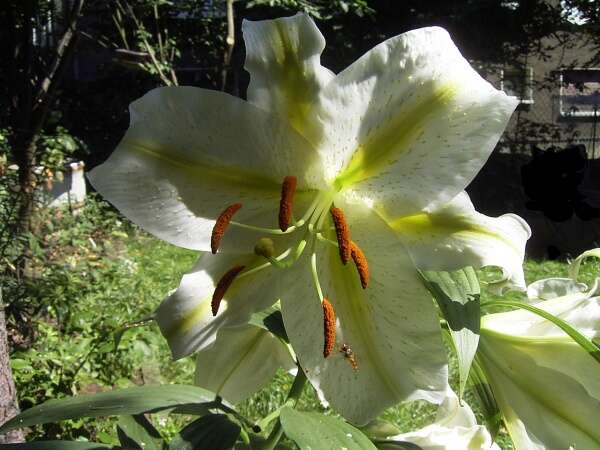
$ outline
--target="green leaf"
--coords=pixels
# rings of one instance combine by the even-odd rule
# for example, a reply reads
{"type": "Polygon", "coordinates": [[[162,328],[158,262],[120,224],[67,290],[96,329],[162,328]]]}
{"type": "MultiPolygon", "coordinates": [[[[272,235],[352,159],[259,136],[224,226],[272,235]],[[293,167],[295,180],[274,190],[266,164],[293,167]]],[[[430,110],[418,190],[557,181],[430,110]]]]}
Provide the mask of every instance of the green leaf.
{"type": "Polygon", "coordinates": [[[220,414],[209,414],[188,424],[169,444],[169,450],[202,450],[206,449],[217,450],[229,450],[234,446],[238,438],[241,429],[239,425],[231,421],[226,415],[220,414]]]}
{"type": "Polygon", "coordinates": [[[486,426],[494,442],[499,432],[502,421],[502,415],[493,393],[492,389],[482,368],[479,361],[478,356],[476,356],[471,369],[469,379],[473,392],[478,398],[486,426]]]}
{"type": "Polygon", "coordinates": [[[117,432],[121,445],[126,448],[133,450],[162,450],[166,443],[165,443],[160,434],[154,427],[150,421],[143,415],[128,416],[121,416],[117,424],[117,432]]]}
{"type": "Polygon", "coordinates": [[[434,297],[448,325],[457,355],[459,367],[459,399],[463,396],[471,365],[479,343],[480,327],[480,286],[475,270],[470,266],[457,271],[449,272],[421,271],[421,275],[425,285],[434,297]]]}
{"type": "Polygon", "coordinates": [[[177,407],[198,407],[198,404],[214,400],[215,395],[207,390],[195,386],[181,385],[165,385],[161,386],[147,386],[130,388],[91,395],[83,395],[57,400],[51,400],[27,410],[8,421],[0,428],[0,434],[13,429],[46,423],[82,417],[96,417],[114,415],[129,415],[160,411],[177,407]]]}
{"type": "Polygon", "coordinates": [[[289,407],[286,407],[281,410],[280,418],[285,434],[299,446],[301,450],[320,449],[340,449],[344,448],[348,450],[375,450],[376,448],[373,444],[361,431],[338,418],[317,413],[301,412],[289,407]]]}
{"type": "Polygon", "coordinates": [[[249,323],[258,327],[265,329],[286,342],[289,343],[289,339],[285,330],[279,305],[277,304],[260,312],[253,314],[249,321],[249,323]]]}
{"type": "Polygon", "coordinates": [[[423,450],[423,448],[415,444],[407,442],[395,441],[378,441],[376,444],[376,448],[379,450],[423,450]]]}
{"type": "Polygon", "coordinates": [[[0,449],[5,450],[110,450],[125,450],[120,447],[116,447],[108,445],[90,442],[83,442],[69,441],[55,440],[53,441],[35,441],[18,444],[6,444],[0,445],[0,449]]]}

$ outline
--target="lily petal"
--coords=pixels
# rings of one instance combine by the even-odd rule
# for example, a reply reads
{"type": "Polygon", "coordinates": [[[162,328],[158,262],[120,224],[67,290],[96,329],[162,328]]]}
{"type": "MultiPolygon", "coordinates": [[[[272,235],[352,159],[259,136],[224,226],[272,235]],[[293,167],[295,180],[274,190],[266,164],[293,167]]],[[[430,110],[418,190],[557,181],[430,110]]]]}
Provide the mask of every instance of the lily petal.
{"type": "Polygon", "coordinates": [[[570,278],[550,278],[536,281],[527,286],[527,297],[529,301],[534,302],[553,299],[561,297],[564,298],[588,298],[592,296],[594,292],[593,290],[589,291],[587,285],[583,283],[579,283],[570,278]]]}
{"type": "MultiPolygon", "coordinates": [[[[565,296],[537,303],[536,306],[565,321],[589,338],[593,339],[600,335],[600,297],[589,298],[584,295],[579,296],[565,296]]],[[[516,310],[503,313],[490,314],[482,317],[481,326],[489,330],[507,335],[531,338],[547,338],[562,337],[567,338],[566,334],[551,322],[526,310],[516,310]]],[[[561,359],[556,361],[562,364],[561,359]]]]}
{"type": "MultiPolygon", "coordinates": [[[[552,323],[532,313],[522,310],[488,315],[482,318],[480,352],[482,362],[512,438],[518,450],[552,450],[560,448],[600,448],[600,431],[597,425],[597,412],[600,407],[600,380],[597,375],[598,369],[597,361],[552,323]]],[[[589,299],[563,297],[541,302],[535,305],[564,320],[592,339],[599,335],[600,329],[600,296],[589,299]]]]}
{"type": "Polygon", "coordinates": [[[211,255],[207,254],[199,260],[191,272],[183,276],[180,286],[164,300],[155,312],[155,318],[172,351],[173,358],[178,359],[205,348],[214,342],[218,331],[221,327],[245,325],[253,313],[266,309],[279,299],[272,288],[276,285],[273,270],[268,268],[245,277],[235,280],[225,294],[216,317],[212,317],[211,306],[212,296],[218,281],[228,270],[237,265],[245,265],[248,269],[262,262],[258,257],[251,255],[244,256],[224,254],[211,255]]]}
{"type": "Polygon", "coordinates": [[[334,76],[332,72],[320,65],[320,56],[325,46],[325,40],[313,21],[307,15],[299,13],[292,17],[281,18],[256,22],[244,20],[242,28],[246,49],[245,69],[250,73],[250,82],[247,93],[248,101],[264,109],[286,117],[291,125],[302,134],[308,135],[315,125],[312,112],[312,105],[321,90],[334,76]]]}
{"type": "Polygon", "coordinates": [[[326,133],[318,147],[326,165],[327,176],[337,188],[355,190],[359,196],[385,207],[386,213],[394,216],[434,210],[452,199],[468,185],[490,155],[518,101],[497,90],[477,74],[460,53],[445,30],[437,27],[413,30],[390,39],[375,47],[338,75],[325,88],[321,94],[316,120],[322,122],[326,133]]]}
{"type": "Polygon", "coordinates": [[[497,266],[503,269],[503,279],[497,283],[501,289],[507,287],[525,290],[525,282],[522,266],[526,242],[531,234],[530,228],[522,218],[513,214],[506,214],[496,218],[487,216],[476,212],[467,194],[463,191],[448,204],[432,213],[422,213],[388,220],[392,227],[406,246],[418,267],[427,270],[456,270],[466,266],[480,267],[487,266],[497,266]]]}
{"type": "Polygon", "coordinates": [[[418,445],[421,450],[500,450],[498,446],[493,442],[489,433],[485,427],[477,424],[474,414],[469,406],[465,403],[461,405],[456,394],[449,388],[447,395],[438,410],[435,423],[418,430],[402,434],[389,438],[394,441],[406,442],[418,445]]]}
{"type": "MultiPolygon", "coordinates": [[[[233,203],[244,204],[234,220],[272,228],[277,222],[277,209],[282,181],[285,176],[296,175],[299,191],[319,185],[321,179],[319,157],[307,141],[287,125],[268,112],[227,94],[190,87],[154,89],[131,105],[132,122],[124,138],[108,160],[89,174],[91,183],[126,216],[152,234],[175,245],[205,251],[210,250],[210,236],[215,220],[225,207],[233,203]]],[[[239,246],[253,242],[246,232],[236,227],[231,229],[223,241],[223,251],[248,252],[252,249],[239,246]]]]}
{"type": "Polygon", "coordinates": [[[244,400],[256,392],[270,381],[280,367],[287,371],[296,367],[286,345],[266,330],[252,325],[244,325],[236,328],[222,328],[218,331],[217,338],[210,347],[198,352],[195,379],[196,384],[213,392],[234,404],[244,400]]]}
{"type": "Polygon", "coordinates": [[[282,313],[288,336],[301,365],[311,382],[332,407],[349,420],[360,425],[374,418],[385,408],[404,400],[423,399],[437,403],[443,399],[447,382],[446,358],[434,304],[429,294],[422,284],[407,253],[386,223],[370,210],[359,205],[341,204],[341,200],[335,204],[343,208],[351,226],[353,240],[361,247],[369,262],[371,275],[368,287],[363,289],[356,269],[352,264],[342,265],[337,247],[324,242],[318,252],[317,271],[323,291],[333,306],[337,316],[337,342],[333,353],[327,358],[323,357],[324,334],[323,325],[323,310],[316,293],[309,269],[301,264],[291,270],[286,278],[292,295],[282,297],[282,313]],[[339,350],[344,343],[353,350],[358,366],[356,371],[339,350]]]}

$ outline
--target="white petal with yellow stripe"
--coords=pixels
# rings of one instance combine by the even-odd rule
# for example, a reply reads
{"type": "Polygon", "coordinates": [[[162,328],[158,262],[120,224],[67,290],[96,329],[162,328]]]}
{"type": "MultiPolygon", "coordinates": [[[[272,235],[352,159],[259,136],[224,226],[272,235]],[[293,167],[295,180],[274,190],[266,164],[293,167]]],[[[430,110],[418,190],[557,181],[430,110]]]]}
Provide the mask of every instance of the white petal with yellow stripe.
{"type": "Polygon", "coordinates": [[[324,340],[323,310],[312,280],[308,260],[296,265],[284,274],[289,293],[281,298],[284,324],[292,346],[308,378],[332,407],[353,423],[364,424],[381,413],[385,408],[404,400],[424,399],[438,403],[443,399],[447,381],[446,357],[436,311],[431,297],[422,284],[410,258],[394,233],[383,220],[365,206],[345,204],[336,203],[343,208],[352,231],[352,239],[361,247],[369,262],[371,276],[368,288],[362,289],[357,271],[351,261],[346,265],[342,265],[337,247],[327,243],[319,243],[317,251],[317,272],[324,295],[332,304],[337,316],[337,339],[333,353],[327,358],[323,358],[324,340]],[[352,349],[357,367],[355,371],[350,360],[339,351],[344,344],[352,349]]]}
{"type": "Polygon", "coordinates": [[[446,205],[432,213],[426,212],[389,219],[388,221],[410,253],[417,267],[426,270],[457,270],[466,266],[478,268],[486,266],[497,266],[503,270],[503,279],[495,283],[500,290],[506,287],[522,290],[526,289],[522,266],[526,242],[531,234],[530,228],[522,218],[513,214],[507,214],[494,218],[478,213],[474,208],[467,194],[463,192],[446,205]]]}
{"type": "MultiPolygon", "coordinates": [[[[307,141],[284,122],[270,113],[242,100],[223,93],[190,87],[167,87],[153,90],[131,105],[131,124],[125,136],[107,161],[88,174],[93,186],[128,218],[152,234],[175,245],[202,251],[210,250],[210,237],[215,220],[227,205],[240,202],[244,205],[235,216],[236,221],[274,228],[276,224],[282,179],[293,174],[298,178],[298,197],[300,202],[304,191],[323,185],[320,158],[307,141]]],[[[233,225],[223,240],[222,251],[251,252],[257,236],[233,225]]]]}
{"type": "Polygon", "coordinates": [[[245,69],[251,74],[247,94],[248,101],[266,110],[276,113],[282,118],[286,118],[293,127],[306,137],[315,131],[315,124],[312,106],[322,89],[334,76],[332,72],[320,65],[320,55],[325,46],[325,40],[312,20],[306,14],[297,14],[296,16],[255,22],[244,20],[242,27],[246,50],[245,69]]]}
{"type": "Polygon", "coordinates": [[[213,293],[220,278],[234,266],[245,265],[245,272],[264,264],[264,260],[255,255],[205,254],[198,262],[191,272],[183,276],[179,287],[164,300],[155,312],[155,318],[170,347],[173,357],[177,359],[188,355],[205,348],[214,342],[218,330],[222,327],[243,325],[248,322],[252,314],[267,308],[276,302],[278,298],[275,290],[278,285],[274,269],[267,268],[245,276],[242,271],[227,290],[215,318],[212,314],[211,305],[213,293]]]}
{"type": "Polygon", "coordinates": [[[432,27],[410,31],[379,44],[334,78],[320,93],[315,119],[326,132],[320,142],[313,142],[324,159],[327,178],[339,189],[356,191],[356,195],[382,207],[391,215],[410,214],[424,210],[431,211],[449,201],[466,187],[490,155],[518,101],[497,90],[481,77],[462,56],[444,29],[432,27]]]}
{"type": "Polygon", "coordinates": [[[220,329],[215,340],[211,346],[198,352],[196,361],[195,384],[209,390],[222,397],[227,401],[234,404],[244,400],[256,392],[270,381],[278,369],[282,368],[287,371],[293,369],[295,365],[288,347],[280,340],[264,329],[251,325],[244,325],[233,328],[226,327],[220,329]]]}

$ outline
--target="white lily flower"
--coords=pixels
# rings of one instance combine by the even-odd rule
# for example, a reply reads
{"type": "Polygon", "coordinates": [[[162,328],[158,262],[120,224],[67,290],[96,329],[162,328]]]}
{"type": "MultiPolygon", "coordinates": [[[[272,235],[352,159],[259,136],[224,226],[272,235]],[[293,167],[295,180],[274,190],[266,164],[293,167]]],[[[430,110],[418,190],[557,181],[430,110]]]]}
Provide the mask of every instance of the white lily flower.
{"type": "Polygon", "coordinates": [[[441,270],[467,266],[498,265],[513,285],[524,288],[521,264],[529,227],[514,214],[493,218],[476,213],[463,190],[488,158],[517,102],[483,80],[460,54],[445,30],[436,27],[414,30],[383,42],[336,76],[319,63],[325,41],[310,17],[300,14],[294,17],[260,22],[243,22],[247,69],[251,76],[247,102],[222,93],[189,87],[156,88],[130,106],[131,126],[113,155],[89,176],[94,186],[124,214],[145,229],[172,244],[203,251],[218,249],[218,254],[205,256],[157,310],[157,320],[177,358],[210,346],[219,327],[243,325],[252,314],[281,299],[284,322],[292,346],[309,379],[334,408],[351,421],[362,425],[397,401],[419,399],[441,402],[446,386],[446,359],[434,305],[414,268],[441,270]],[[279,210],[280,229],[273,229],[279,210]]]}
{"type": "Polygon", "coordinates": [[[289,372],[296,367],[288,346],[266,330],[252,325],[243,325],[239,327],[226,327],[219,330],[215,341],[208,347],[197,353],[195,379],[195,384],[211,391],[222,397],[230,403],[235,404],[246,399],[268,383],[280,367],[289,372]]]}
{"type": "Polygon", "coordinates": [[[449,387],[446,397],[438,409],[435,422],[418,430],[390,437],[392,441],[404,442],[417,445],[420,450],[501,450],[494,442],[485,426],[478,425],[475,417],[470,407],[465,403],[460,404],[458,397],[449,387]]]}
{"type": "MultiPolygon", "coordinates": [[[[495,397],[517,450],[567,450],[571,448],[582,450],[600,449],[600,429],[598,425],[600,406],[600,367],[595,359],[553,323],[525,309],[487,315],[482,318],[479,356],[495,397]]],[[[600,336],[600,297],[590,297],[598,286],[588,290],[586,286],[571,279],[545,279],[535,283],[527,290],[532,296],[535,291],[539,293],[535,306],[562,319],[590,339],[600,336]]]]}

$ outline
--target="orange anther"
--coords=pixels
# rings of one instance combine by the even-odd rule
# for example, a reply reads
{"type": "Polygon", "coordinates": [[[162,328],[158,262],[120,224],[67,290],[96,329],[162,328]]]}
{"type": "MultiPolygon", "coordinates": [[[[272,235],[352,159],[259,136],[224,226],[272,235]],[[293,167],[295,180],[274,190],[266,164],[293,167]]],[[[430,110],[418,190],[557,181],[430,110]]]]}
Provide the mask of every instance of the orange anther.
{"type": "Polygon", "coordinates": [[[285,176],[282,186],[279,213],[279,227],[282,231],[286,231],[290,224],[292,219],[292,214],[293,198],[296,190],[297,180],[295,176],[285,176]]]}
{"type": "Polygon", "coordinates": [[[351,256],[356,266],[359,275],[362,288],[365,289],[368,285],[370,274],[368,263],[366,257],[358,245],[352,240],[350,245],[351,249],[351,256]]]}
{"type": "Polygon", "coordinates": [[[331,354],[335,345],[336,327],[336,320],[335,313],[333,307],[327,298],[323,298],[322,305],[323,309],[324,325],[324,345],[323,356],[326,358],[331,354]]]}
{"type": "Polygon", "coordinates": [[[340,208],[332,207],[330,211],[333,221],[336,233],[339,249],[340,256],[343,264],[346,264],[350,258],[351,254],[350,242],[350,232],[343,212],[340,208]]]}
{"type": "Polygon", "coordinates": [[[213,316],[216,316],[219,308],[220,303],[228,289],[233,282],[236,277],[246,266],[240,265],[236,266],[229,270],[221,277],[216,286],[212,298],[211,307],[213,316]]]}
{"type": "Polygon", "coordinates": [[[242,207],[242,203],[236,203],[229,206],[223,210],[217,219],[213,228],[211,238],[211,250],[213,254],[216,254],[223,236],[234,214],[242,207]]]}

